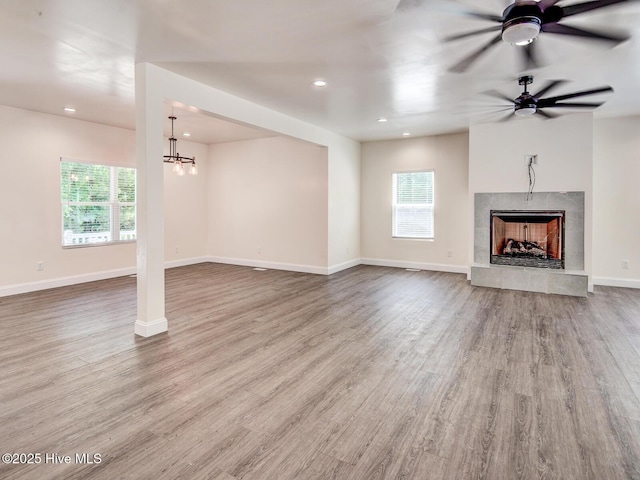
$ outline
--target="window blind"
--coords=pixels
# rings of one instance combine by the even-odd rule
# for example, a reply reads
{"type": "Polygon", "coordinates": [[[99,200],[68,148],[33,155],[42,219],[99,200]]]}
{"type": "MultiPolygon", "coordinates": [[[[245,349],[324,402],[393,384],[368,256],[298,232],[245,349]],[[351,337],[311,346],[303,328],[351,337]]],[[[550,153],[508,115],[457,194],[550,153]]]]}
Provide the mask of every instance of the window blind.
{"type": "Polygon", "coordinates": [[[392,233],[393,237],[412,238],[434,238],[434,171],[421,171],[419,172],[401,172],[393,174],[393,217],[392,221],[393,229],[392,233]]]}

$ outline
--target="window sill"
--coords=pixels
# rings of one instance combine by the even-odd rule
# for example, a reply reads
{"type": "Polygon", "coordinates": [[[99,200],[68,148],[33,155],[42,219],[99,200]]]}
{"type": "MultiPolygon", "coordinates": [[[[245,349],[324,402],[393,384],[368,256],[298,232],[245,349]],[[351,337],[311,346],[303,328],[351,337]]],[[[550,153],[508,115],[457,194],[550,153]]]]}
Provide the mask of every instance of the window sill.
{"type": "Polygon", "coordinates": [[[410,240],[415,241],[434,242],[436,238],[431,238],[411,237],[402,237],[392,236],[393,241],[394,240],[410,240]]]}
{"type": "Polygon", "coordinates": [[[81,244],[62,245],[62,249],[72,249],[85,248],[105,246],[110,246],[126,244],[135,244],[137,240],[124,240],[122,241],[118,241],[89,243],[81,244]]]}

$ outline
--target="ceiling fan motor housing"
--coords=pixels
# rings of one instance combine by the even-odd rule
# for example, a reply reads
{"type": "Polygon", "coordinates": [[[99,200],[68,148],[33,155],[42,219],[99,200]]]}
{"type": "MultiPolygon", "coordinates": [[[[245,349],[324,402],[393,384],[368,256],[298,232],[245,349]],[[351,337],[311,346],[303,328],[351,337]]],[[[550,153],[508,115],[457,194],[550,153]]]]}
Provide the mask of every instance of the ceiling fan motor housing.
{"type": "Polygon", "coordinates": [[[524,93],[514,100],[514,111],[515,115],[522,116],[526,116],[531,115],[536,113],[537,109],[537,101],[530,93],[524,93]]]}
{"type": "Polygon", "coordinates": [[[543,14],[537,2],[533,1],[524,1],[522,2],[517,2],[509,6],[503,13],[502,39],[508,43],[518,45],[525,45],[532,42],[536,38],[540,32],[543,21],[543,14]]]}

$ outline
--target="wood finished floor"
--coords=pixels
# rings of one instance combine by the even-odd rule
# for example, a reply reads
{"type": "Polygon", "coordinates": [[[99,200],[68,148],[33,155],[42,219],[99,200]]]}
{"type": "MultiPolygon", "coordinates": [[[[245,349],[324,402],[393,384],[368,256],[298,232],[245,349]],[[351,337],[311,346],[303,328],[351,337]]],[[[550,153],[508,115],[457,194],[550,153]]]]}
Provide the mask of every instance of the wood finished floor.
{"type": "Polygon", "coordinates": [[[123,278],[0,299],[0,452],[72,455],[72,465],[0,465],[0,479],[213,479],[218,480],[423,479],[640,479],[640,291],[600,287],[586,299],[470,287],[464,275],[361,266],[328,277],[214,264],[203,264],[166,271],[169,333],[146,339],[133,336],[135,316],[135,279],[123,278]],[[101,454],[101,464],[75,464],[75,453],[101,454]]]}

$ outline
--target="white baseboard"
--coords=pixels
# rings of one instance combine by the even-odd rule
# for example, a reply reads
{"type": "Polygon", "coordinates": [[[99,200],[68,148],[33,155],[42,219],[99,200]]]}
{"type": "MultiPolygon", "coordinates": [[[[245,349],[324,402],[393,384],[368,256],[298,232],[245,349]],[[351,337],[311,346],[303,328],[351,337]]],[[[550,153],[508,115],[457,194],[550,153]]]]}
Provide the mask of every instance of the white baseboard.
{"type": "Polygon", "coordinates": [[[435,271],[453,273],[469,274],[469,267],[456,265],[427,263],[380,259],[362,258],[360,263],[366,265],[391,267],[400,268],[409,268],[413,269],[435,271]]]}
{"type": "MultiPolygon", "coordinates": [[[[0,286],[0,297],[8,296],[73,285],[125,276],[136,274],[136,267],[125,268],[103,271],[84,274],[50,279],[5,286],[0,286]]],[[[196,257],[191,258],[165,262],[165,268],[172,268],[200,263],[209,262],[208,257],[196,257]]]]}
{"type": "Polygon", "coordinates": [[[328,268],[308,265],[290,264],[262,261],[257,260],[227,257],[216,257],[212,256],[206,258],[209,262],[253,267],[269,269],[290,271],[323,275],[329,275],[328,268]]]}
{"type": "Polygon", "coordinates": [[[343,263],[331,266],[327,269],[327,274],[330,275],[359,265],[362,263],[360,259],[354,259],[343,263]]]}
{"type": "Polygon", "coordinates": [[[126,268],[104,271],[72,276],[56,278],[31,282],[0,287],[0,297],[38,291],[90,282],[130,275],[137,273],[135,266],[126,268]]]}
{"type": "Polygon", "coordinates": [[[192,258],[182,259],[170,261],[165,261],[165,269],[167,269],[185,266],[209,262],[209,257],[194,257],[192,258]]]}
{"type": "Polygon", "coordinates": [[[628,288],[632,288],[636,289],[640,288],[640,280],[636,279],[631,279],[608,277],[601,277],[593,276],[592,279],[594,285],[602,286],[606,286],[628,288]]]}
{"type": "Polygon", "coordinates": [[[168,331],[168,323],[167,319],[163,317],[149,322],[143,322],[140,320],[136,320],[134,332],[137,335],[144,337],[148,337],[162,333],[168,331]]]}
{"type": "MultiPolygon", "coordinates": [[[[165,268],[172,268],[208,262],[290,271],[322,275],[329,275],[361,264],[368,265],[394,267],[468,274],[469,267],[443,264],[434,264],[370,258],[355,259],[328,267],[260,261],[248,259],[209,256],[207,257],[196,257],[165,262],[165,268]]],[[[136,267],[124,268],[25,283],[5,286],[0,286],[0,297],[32,292],[131,275],[136,273],[136,267]]],[[[594,279],[596,284],[616,286],[626,286],[632,288],[640,288],[640,281],[629,281],[624,285],[619,282],[615,284],[609,283],[599,283],[594,279]],[[635,283],[632,287],[629,282],[635,283]]]]}

